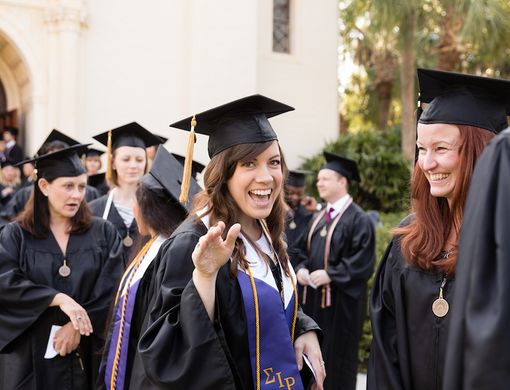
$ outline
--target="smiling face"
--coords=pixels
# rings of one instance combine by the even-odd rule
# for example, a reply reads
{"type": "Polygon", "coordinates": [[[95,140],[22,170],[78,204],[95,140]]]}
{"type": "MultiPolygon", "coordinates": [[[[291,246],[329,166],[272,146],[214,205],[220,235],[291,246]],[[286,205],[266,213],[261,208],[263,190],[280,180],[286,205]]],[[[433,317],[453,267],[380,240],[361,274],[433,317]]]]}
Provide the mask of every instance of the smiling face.
{"type": "Polygon", "coordinates": [[[454,193],[455,187],[460,175],[460,158],[459,153],[461,133],[458,127],[454,125],[444,124],[420,124],[418,126],[418,131],[417,146],[419,151],[418,162],[418,166],[422,170],[430,185],[430,192],[432,196],[447,198],[450,204],[454,193]]]}
{"type": "Polygon", "coordinates": [[[305,188],[303,187],[299,187],[288,185],[286,185],[286,201],[289,206],[293,209],[297,209],[305,195],[305,188]]]}
{"type": "Polygon", "coordinates": [[[53,217],[60,216],[58,217],[72,218],[77,212],[85,196],[87,177],[86,173],[75,177],[61,177],[57,178],[50,183],[44,179],[40,179],[38,183],[42,193],[48,198],[48,202],[50,213],[53,217]]]}
{"type": "Polygon", "coordinates": [[[116,170],[117,178],[117,182],[120,187],[123,184],[135,184],[144,175],[146,164],[146,156],[145,149],[137,147],[126,146],[122,146],[115,149],[112,167],[116,170]]]}
{"type": "Polygon", "coordinates": [[[242,226],[244,220],[246,224],[255,219],[260,219],[267,218],[271,212],[274,204],[282,189],[282,182],[283,178],[281,156],[278,144],[275,140],[270,146],[253,159],[245,161],[239,161],[233,174],[227,182],[227,187],[229,192],[240,211],[240,222],[242,226]]]}

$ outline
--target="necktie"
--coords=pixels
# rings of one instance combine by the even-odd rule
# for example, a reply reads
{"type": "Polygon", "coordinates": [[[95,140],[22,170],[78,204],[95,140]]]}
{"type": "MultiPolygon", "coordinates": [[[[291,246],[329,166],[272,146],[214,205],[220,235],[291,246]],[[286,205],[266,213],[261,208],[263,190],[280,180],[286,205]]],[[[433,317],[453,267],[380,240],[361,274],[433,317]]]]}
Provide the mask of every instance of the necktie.
{"type": "Polygon", "coordinates": [[[331,221],[332,213],[334,212],[334,208],[332,207],[331,206],[326,215],[326,223],[329,223],[331,221]]]}

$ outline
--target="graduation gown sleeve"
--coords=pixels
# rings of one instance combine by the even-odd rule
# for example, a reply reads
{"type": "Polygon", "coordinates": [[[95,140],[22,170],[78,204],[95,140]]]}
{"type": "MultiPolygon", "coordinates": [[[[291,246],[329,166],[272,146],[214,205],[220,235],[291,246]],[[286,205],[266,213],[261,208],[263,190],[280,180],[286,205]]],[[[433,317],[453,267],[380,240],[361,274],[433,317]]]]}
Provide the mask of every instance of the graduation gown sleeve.
{"type": "Polygon", "coordinates": [[[0,233],[0,305],[1,309],[0,314],[0,352],[4,352],[10,343],[23,333],[48,309],[49,305],[58,291],[51,287],[34,283],[25,276],[24,264],[19,262],[23,255],[23,236],[21,228],[17,223],[13,222],[5,226],[0,233]]]}
{"type": "Polygon", "coordinates": [[[392,292],[392,262],[388,260],[392,252],[393,240],[389,245],[384,255],[375,278],[370,301],[370,311],[372,326],[373,339],[370,354],[367,390],[404,390],[405,388],[402,382],[400,368],[399,364],[396,315],[394,296],[392,292]]]}
{"type": "Polygon", "coordinates": [[[496,137],[488,146],[478,161],[472,178],[461,231],[460,245],[456,275],[457,281],[452,309],[443,388],[450,390],[460,390],[489,389],[493,390],[508,389],[510,381],[510,352],[509,348],[510,336],[509,330],[510,318],[510,205],[508,194],[510,187],[510,131],[506,130],[496,137]]]}
{"type": "Polygon", "coordinates": [[[174,389],[193,388],[208,389],[223,388],[221,389],[235,388],[229,364],[216,330],[219,322],[210,320],[200,297],[191,279],[194,266],[191,258],[191,254],[200,236],[206,232],[205,225],[202,232],[186,232],[174,235],[160,252],[161,260],[156,274],[155,283],[160,289],[151,312],[148,327],[141,337],[139,344],[139,352],[148,377],[155,384],[162,387],[174,389]]]}

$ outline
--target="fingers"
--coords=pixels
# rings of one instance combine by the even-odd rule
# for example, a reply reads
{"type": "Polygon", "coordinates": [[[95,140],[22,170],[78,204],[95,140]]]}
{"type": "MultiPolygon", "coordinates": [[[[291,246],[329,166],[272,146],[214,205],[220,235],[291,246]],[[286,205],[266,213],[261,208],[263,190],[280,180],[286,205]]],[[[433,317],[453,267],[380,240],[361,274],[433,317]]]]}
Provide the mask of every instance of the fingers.
{"type": "Polygon", "coordinates": [[[303,344],[301,343],[295,343],[294,346],[295,353],[298,369],[300,372],[303,366],[303,344]]]}
{"type": "Polygon", "coordinates": [[[318,390],[322,390],[323,388],[323,383],[325,379],[326,375],[325,367],[325,363],[322,358],[322,356],[319,352],[318,354],[310,354],[309,359],[312,364],[312,366],[316,375],[316,385],[318,390]]]}
{"type": "Polygon", "coordinates": [[[93,328],[89,317],[86,311],[78,305],[80,309],[74,309],[70,318],[72,323],[75,330],[79,331],[79,334],[89,336],[93,332],[93,328]]]}
{"type": "Polygon", "coordinates": [[[227,236],[225,242],[228,248],[230,248],[233,250],[236,241],[240,233],[241,229],[241,225],[239,223],[235,223],[237,224],[232,225],[227,234],[227,236]]]}

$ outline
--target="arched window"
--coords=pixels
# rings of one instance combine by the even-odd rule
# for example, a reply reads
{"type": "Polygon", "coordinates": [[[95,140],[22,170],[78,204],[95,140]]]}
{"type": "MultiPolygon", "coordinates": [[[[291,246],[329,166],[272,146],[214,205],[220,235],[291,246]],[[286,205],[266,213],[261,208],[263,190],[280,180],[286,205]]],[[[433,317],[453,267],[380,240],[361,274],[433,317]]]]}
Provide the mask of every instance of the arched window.
{"type": "Polygon", "coordinates": [[[280,53],[290,53],[291,49],[290,32],[290,0],[273,0],[273,51],[280,53]]]}

